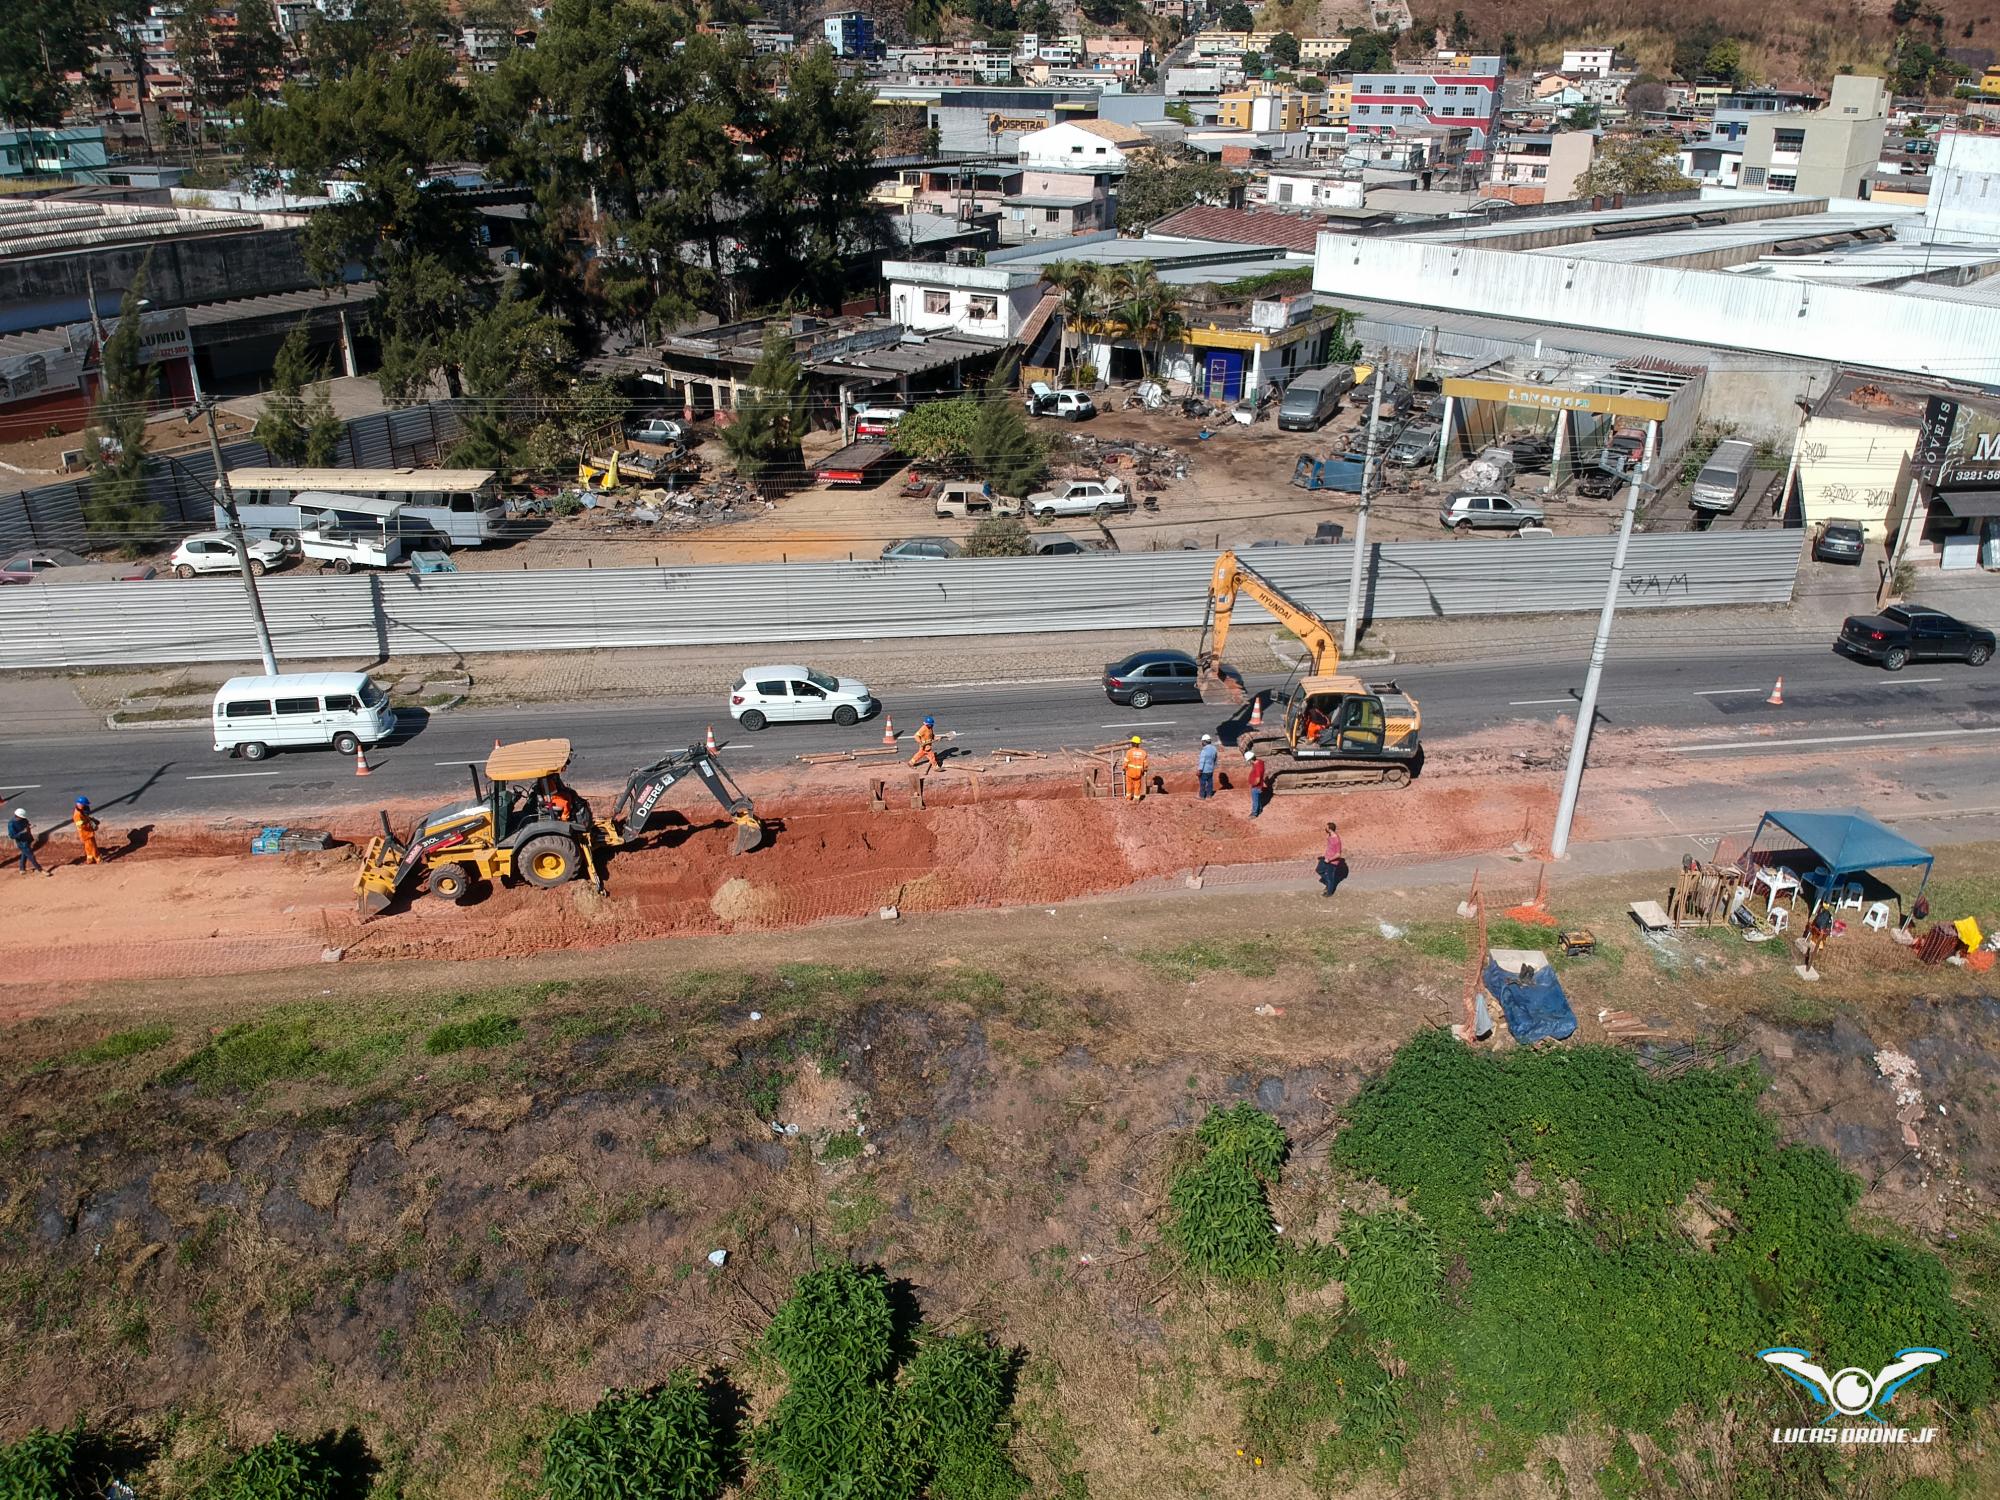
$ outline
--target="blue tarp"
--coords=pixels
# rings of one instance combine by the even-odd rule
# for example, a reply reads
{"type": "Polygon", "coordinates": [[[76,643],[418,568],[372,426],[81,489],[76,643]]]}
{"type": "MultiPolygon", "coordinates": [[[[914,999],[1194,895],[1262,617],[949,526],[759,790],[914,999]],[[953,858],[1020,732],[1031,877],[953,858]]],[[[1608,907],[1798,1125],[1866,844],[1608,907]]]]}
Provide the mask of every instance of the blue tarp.
{"type": "Polygon", "coordinates": [[[1874,869],[1923,866],[1926,883],[1934,857],[1928,851],[1899,835],[1858,807],[1830,812],[1769,811],[1764,814],[1751,847],[1756,847],[1766,825],[1774,825],[1806,847],[1830,872],[1830,884],[1837,884],[1846,877],[1874,869]]]}
{"type": "Polygon", "coordinates": [[[1501,1004],[1511,1035],[1523,1046],[1546,1040],[1561,1040],[1570,1037],[1576,1029],[1576,1019],[1552,967],[1541,968],[1530,980],[1504,970],[1489,957],[1483,975],[1483,985],[1501,1004]]]}

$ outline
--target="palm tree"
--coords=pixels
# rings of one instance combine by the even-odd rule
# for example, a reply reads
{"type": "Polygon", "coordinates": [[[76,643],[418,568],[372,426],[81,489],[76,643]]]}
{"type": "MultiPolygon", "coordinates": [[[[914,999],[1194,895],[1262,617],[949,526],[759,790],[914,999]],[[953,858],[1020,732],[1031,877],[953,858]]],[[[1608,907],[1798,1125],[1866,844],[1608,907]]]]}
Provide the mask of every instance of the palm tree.
{"type": "Polygon", "coordinates": [[[1063,337],[1059,348],[1057,382],[1063,384],[1073,348],[1079,350],[1084,326],[1102,316],[1106,299],[1107,281],[1106,268],[1090,262],[1058,261],[1044,266],[1043,277],[1061,296],[1060,310],[1063,320],[1063,337]]]}
{"type": "Polygon", "coordinates": [[[1165,346],[1179,338],[1186,328],[1179,311],[1178,292],[1160,281],[1152,261],[1143,261],[1115,269],[1111,274],[1115,300],[1111,315],[1126,334],[1140,345],[1143,376],[1153,378],[1164,355],[1165,346]]]}

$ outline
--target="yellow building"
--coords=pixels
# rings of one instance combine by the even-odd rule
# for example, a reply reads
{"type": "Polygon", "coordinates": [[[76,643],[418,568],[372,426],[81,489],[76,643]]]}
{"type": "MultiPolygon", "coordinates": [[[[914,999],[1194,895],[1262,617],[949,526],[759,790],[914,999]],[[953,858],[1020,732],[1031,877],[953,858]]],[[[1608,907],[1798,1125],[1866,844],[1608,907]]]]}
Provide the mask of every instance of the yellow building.
{"type": "Polygon", "coordinates": [[[1989,97],[2000,97],[2000,65],[1992,65],[1987,68],[1978,85],[1979,93],[1989,97]]]}
{"type": "Polygon", "coordinates": [[[1351,79],[1330,79],[1322,98],[1322,118],[1319,123],[1344,127],[1349,123],[1353,91],[1351,79]]]}
{"type": "Polygon", "coordinates": [[[1330,64],[1335,61],[1349,49],[1349,38],[1345,36],[1304,37],[1300,41],[1300,65],[1305,66],[1330,64]]]}
{"type": "MultiPolygon", "coordinates": [[[[1222,128],[1261,132],[1295,132],[1326,121],[1329,92],[1309,92],[1259,81],[1242,90],[1222,95],[1218,100],[1218,123],[1222,128]]],[[[1351,88],[1346,92],[1351,100],[1351,88]]]]}

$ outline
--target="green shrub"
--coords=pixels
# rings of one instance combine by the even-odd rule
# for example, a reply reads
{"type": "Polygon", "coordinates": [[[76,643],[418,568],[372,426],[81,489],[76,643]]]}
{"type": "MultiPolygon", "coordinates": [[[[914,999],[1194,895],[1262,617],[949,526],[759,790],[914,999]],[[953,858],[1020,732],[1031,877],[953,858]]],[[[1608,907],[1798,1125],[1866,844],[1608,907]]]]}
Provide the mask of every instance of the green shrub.
{"type": "Polygon", "coordinates": [[[898,1500],[916,1494],[913,1471],[898,1440],[892,1394],[894,1322],[883,1277],[841,1264],[805,1274],[767,1327],[762,1348],[788,1376],[788,1390],[753,1438],[756,1456],[771,1468],[778,1494],[786,1500],[815,1500],[836,1494],[854,1500],[898,1500]]]}
{"type": "Polygon", "coordinates": [[[442,1055],[466,1049],[495,1047],[509,1043],[520,1034],[520,1022],[512,1016],[494,1013],[487,1013],[462,1021],[449,1022],[434,1029],[426,1038],[425,1051],[432,1055],[442,1055]]]}
{"type": "Polygon", "coordinates": [[[329,1453],[327,1442],[308,1444],[281,1432],[269,1441],[238,1456],[200,1491],[200,1500],[333,1500],[342,1479],[329,1453]]]}
{"type": "Polygon", "coordinates": [[[544,1458],[543,1491],[553,1500],[708,1500],[721,1492],[729,1472],[723,1436],[715,1420],[708,1392],[691,1372],[680,1371],[658,1388],[644,1392],[610,1391],[590,1411],[567,1417],[548,1438],[544,1458]]]}
{"type": "Polygon", "coordinates": [[[1344,1493],[1346,1477],[1379,1464],[1396,1472],[1411,1424],[1401,1388],[1371,1350],[1360,1325],[1350,1320],[1330,1323],[1308,1316],[1297,1320],[1285,1345],[1274,1352],[1272,1378],[1258,1383],[1245,1404],[1245,1435],[1254,1453],[1275,1464],[1311,1463],[1315,1486],[1327,1493],[1344,1493]]]}
{"type": "Polygon", "coordinates": [[[1203,1153],[1176,1174],[1168,1192],[1171,1214],[1166,1233],[1196,1272],[1224,1279],[1259,1279],[1276,1273],[1280,1264],[1278,1238],[1268,1199],[1268,1188],[1276,1182],[1289,1147],[1283,1130],[1270,1116],[1246,1102],[1225,1110],[1211,1110],[1198,1129],[1196,1139],[1203,1153]]]}
{"type": "Polygon", "coordinates": [[[898,1393],[906,1443],[923,1492],[948,1500],[1013,1500],[1027,1485],[1007,1454],[1010,1357],[986,1338],[972,1334],[927,1338],[904,1371],[898,1393]]]}
{"type": "Polygon", "coordinates": [[[760,1351],[784,1370],[789,1386],[768,1419],[752,1435],[752,1450],[771,1492],[785,1500],[1012,1500],[1027,1487],[1007,1453],[1012,1393],[1009,1356],[978,1335],[938,1336],[911,1329],[915,1352],[904,1364],[899,1357],[900,1342],[888,1284],[882,1272],[838,1264],[803,1275],[768,1327],[760,1351]]]}
{"type": "Polygon", "coordinates": [[[12,1444],[0,1445],[0,1500],[85,1500],[102,1492],[89,1473],[86,1455],[88,1439],[84,1425],[80,1424],[57,1432],[37,1427],[12,1444]]]}

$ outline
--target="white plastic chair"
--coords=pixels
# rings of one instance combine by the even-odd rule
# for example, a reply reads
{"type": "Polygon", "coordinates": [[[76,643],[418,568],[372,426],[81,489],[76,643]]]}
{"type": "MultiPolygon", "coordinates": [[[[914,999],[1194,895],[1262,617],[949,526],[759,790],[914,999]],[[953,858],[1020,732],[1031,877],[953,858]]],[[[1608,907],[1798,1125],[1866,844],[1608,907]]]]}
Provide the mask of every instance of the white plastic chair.
{"type": "Polygon", "coordinates": [[[1864,928],[1878,931],[1886,929],[1889,923],[1891,914],[1889,906],[1883,902],[1875,902],[1868,909],[1863,919],[1864,928]]]}
{"type": "Polygon", "coordinates": [[[1837,909],[1861,909],[1864,904],[1864,888],[1858,883],[1849,883],[1841,891],[1837,909]]]}
{"type": "Polygon", "coordinates": [[[1789,921],[1789,911],[1780,909],[1769,913],[1769,920],[1773,933],[1783,933],[1788,929],[1789,921]]]}

